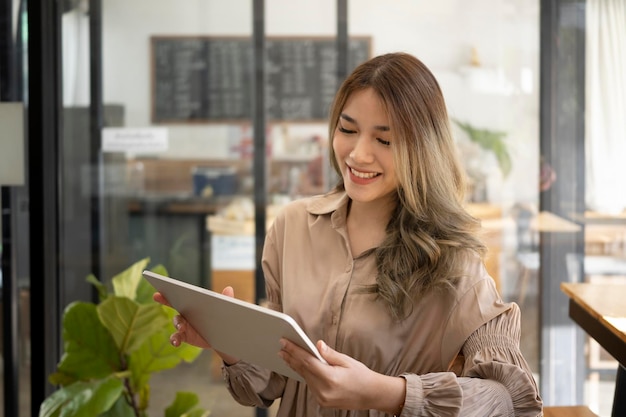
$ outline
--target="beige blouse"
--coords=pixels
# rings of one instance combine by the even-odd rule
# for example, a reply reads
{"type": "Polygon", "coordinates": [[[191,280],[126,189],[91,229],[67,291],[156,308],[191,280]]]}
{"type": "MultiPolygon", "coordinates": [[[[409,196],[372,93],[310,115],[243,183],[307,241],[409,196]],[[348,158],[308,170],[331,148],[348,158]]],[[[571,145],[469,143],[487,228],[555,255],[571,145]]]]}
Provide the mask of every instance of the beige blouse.
{"type": "MultiPolygon", "coordinates": [[[[492,279],[478,259],[467,267],[467,277],[462,279],[455,291],[430,295],[416,303],[412,314],[400,324],[392,320],[386,307],[372,295],[357,291],[361,286],[374,284],[376,275],[374,256],[353,257],[348,243],[346,220],[348,198],[344,192],[290,202],[276,218],[266,238],[262,257],[269,307],[290,314],[314,342],[322,338],[331,347],[360,361],[376,372],[405,378],[408,383],[402,416],[542,416],[542,403],[533,376],[519,349],[520,329],[520,311],[516,304],[502,302],[492,279]]],[[[242,404],[268,408],[275,399],[281,398],[277,417],[352,416],[383,416],[382,412],[322,409],[304,384],[244,362],[223,368],[224,378],[233,397],[242,404]]]]}

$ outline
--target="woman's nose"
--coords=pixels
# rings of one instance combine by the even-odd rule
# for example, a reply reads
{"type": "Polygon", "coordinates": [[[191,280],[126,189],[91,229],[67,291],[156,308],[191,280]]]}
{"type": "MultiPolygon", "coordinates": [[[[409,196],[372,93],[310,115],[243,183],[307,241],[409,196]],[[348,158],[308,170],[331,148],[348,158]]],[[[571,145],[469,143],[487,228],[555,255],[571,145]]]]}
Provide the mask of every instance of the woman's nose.
{"type": "Polygon", "coordinates": [[[349,155],[352,160],[356,162],[364,163],[368,163],[373,161],[373,156],[370,141],[365,136],[360,136],[355,143],[353,148],[349,155]]]}

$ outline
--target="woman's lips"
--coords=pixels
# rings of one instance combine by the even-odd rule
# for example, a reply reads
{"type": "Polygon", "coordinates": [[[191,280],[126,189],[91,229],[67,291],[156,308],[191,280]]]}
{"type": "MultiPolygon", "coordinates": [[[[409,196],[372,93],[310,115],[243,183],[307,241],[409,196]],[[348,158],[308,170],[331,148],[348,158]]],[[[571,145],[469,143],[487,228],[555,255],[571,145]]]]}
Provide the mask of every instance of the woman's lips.
{"type": "Polygon", "coordinates": [[[349,167],[350,172],[355,176],[362,179],[370,179],[375,177],[379,175],[378,173],[374,172],[367,172],[359,171],[353,168],[349,167]]]}

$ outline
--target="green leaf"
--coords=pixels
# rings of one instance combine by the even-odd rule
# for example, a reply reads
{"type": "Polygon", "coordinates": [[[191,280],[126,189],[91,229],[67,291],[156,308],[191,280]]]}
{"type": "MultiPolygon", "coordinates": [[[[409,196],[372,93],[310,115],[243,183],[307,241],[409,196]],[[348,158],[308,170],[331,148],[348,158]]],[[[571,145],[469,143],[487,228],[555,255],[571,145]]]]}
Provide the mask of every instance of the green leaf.
{"type": "Polygon", "coordinates": [[[168,272],[166,268],[162,264],[158,264],[150,270],[161,275],[168,276],[168,272]]]}
{"type": "MultiPolygon", "coordinates": [[[[141,304],[145,304],[149,303],[154,302],[152,297],[156,289],[144,278],[142,278],[139,283],[137,289],[136,301],[141,304]]],[[[161,275],[168,276],[168,273],[166,269],[163,265],[158,265],[150,270],[161,275]]]]}
{"type": "Polygon", "coordinates": [[[90,382],[78,381],[64,388],[58,390],[49,396],[40,406],[39,417],[51,417],[55,416],[64,417],[91,417],[100,415],[110,409],[116,402],[122,394],[123,390],[123,384],[121,380],[114,378],[105,378],[107,379],[90,382]]]}
{"type": "Polygon", "coordinates": [[[144,278],[142,278],[137,287],[136,296],[136,301],[141,304],[147,304],[154,303],[153,296],[155,292],[155,288],[144,278]]]}
{"type": "Polygon", "coordinates": [[[97,313],[102,323],[110,332],[114,340],[116,345],[122,354],[130,354],[137,349],[150,337],[155,333],[160,332],[167,324],[168,319],[161,305],[156,303],[141,305],[134,301],[124,297],[112,296],[97,306],[97,313]]]}
{"type": "Polygon", "coordinates": [[[108,290],[106,286],[96,278],[96,276],[92,274],[90,274],[86,279],[87,282],[93,284],[96,288],[98,292],[100,302],[101,301],[102,301],[108,297],[108,290]]]}
{"type": "Polygon", "coordinates": [[[180,391],[176,393],[176,397],[171,405],[165,409],[165,417],[198,416],[208,416],[209,414],[204,414],[203,410],[194,410],[194,414],[187,414],[200,402],[197,395],[192,392],[180,391]],[[197,414],[198,411],[201,414],[197,414]]]}
{"type": "Polygon", "coordinates": [[[502,131],[497,131],[477,128],[468,123],[461,122],[455,119],[452,119],[456,125],[460,127],[467,135],[471,141],[477,144],[484,150],[493,152],[493,153],[497,160],[501,171],[504,177],[508,176],[512,168],[512,161],[506,144],[503,139],[506,137],[507,133],[502,131]]]}
{"type": "Polygon", "coordinates": [[[168,336],[164,333],[154,335],[150,338],[137,350],[131,354],[129,362],[132,375],[131,380],[131,386],[136,390],[140,389],[148,384],[151,374],[160,371],[173,368],[181,362],[181,358],[175,354],[164,352],[168,349],[167,345],[171,345],[168,341],[163,339],[168,336]]]}
{"type": "Polygon", "coordinates": [[[179,347],[173,347],[169,341],[169,336],[174,330],[173,326],[164,328],[162,332],[155,334],[151,337],[137,350],[131,354],[129,362],[129,368],[132,373],[131,385],[135,391],[147,384],[152,373],[169,369],[176,367],[181,361],[192,362],[197,358],[202,351],[202,349],[186,344],[179,347]]]}
{"type": "Polygon", "coordinates": [[[127,297],[132,300],[136,299],[138,285],[142,278],[142,274],[149,262],[150,258],[145,258],[131,265],[131,266],[114,277],[112,279],[114,294],[121,297],[127,297]]]}
{"type": "Polygon", "coordinates": [[[121,369],[119,352],[115,345],[110,333],[102,324],[97,313],[97,307],[91,303],[77,301],[70,304],[65,310],[63,318],[64,355],[58,365],[58,372],[68,378],[57,375],[62,385],[66,385],[69,380],[81,379],[102,378],[121,369]]]}
{"type": "Polygon", "coordinates": [[[113,406],[107,411],[100,415],[99,417],[136,417],[135,411],[133,409],[126,400],[125,396],[120,396],[113,406]]]}

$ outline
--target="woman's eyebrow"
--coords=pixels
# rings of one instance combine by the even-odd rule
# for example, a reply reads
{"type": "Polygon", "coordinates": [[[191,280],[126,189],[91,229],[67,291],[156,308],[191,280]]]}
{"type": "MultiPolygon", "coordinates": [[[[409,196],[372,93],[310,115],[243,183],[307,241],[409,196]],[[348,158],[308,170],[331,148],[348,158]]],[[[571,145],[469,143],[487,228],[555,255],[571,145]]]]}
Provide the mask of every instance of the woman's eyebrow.
{"type": "Polygon", "coordinates": [[[352,123],[356,124],[356,120],[349,116],[344,113],[343,112],[340,116],[340,118],[341,118],[351,123],[352,123]]]}
{"type": "MultiPolygon", "coordinates": [[[[351,123],[357,124],[356,120],[344,113],[342,113],[339,117],[351,123]]],[[[380,131],[386,132],[390,131],[390,126],[378,125],[373,127],[375,128],[373,129],[380,131]]]]}

